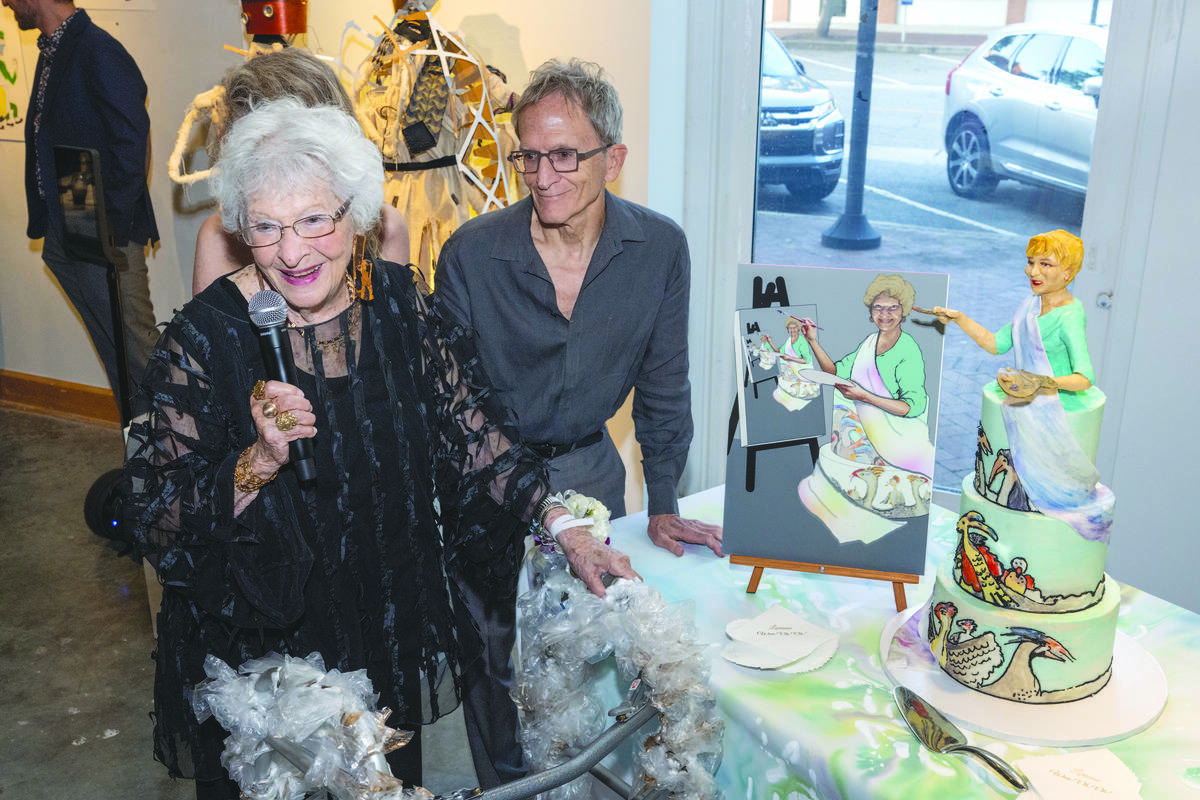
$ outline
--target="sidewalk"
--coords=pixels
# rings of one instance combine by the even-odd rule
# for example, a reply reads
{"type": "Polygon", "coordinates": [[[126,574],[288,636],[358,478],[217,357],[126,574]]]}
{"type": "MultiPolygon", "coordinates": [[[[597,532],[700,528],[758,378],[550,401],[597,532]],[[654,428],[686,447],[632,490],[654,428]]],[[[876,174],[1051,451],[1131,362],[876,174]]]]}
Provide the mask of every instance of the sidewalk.
{"type": "MultiPolygon", "coordinates": [[[[876,38],[876,50],[880,52],[899,52],[924,53],[964,57],[975,47],[983,42],[990,30],[986,29],[968,29],[959,27],[908,29],[895,24],[877,25],[876,38]]],[[[776,34],[790,51],[821,50],[855,50],[857,46],[857,26],[843,24],[831,26],[828,37],[820,37],[816,34],[815,25],[800,25],[793,23],[768,23],[766,27],[776,34]]]]}

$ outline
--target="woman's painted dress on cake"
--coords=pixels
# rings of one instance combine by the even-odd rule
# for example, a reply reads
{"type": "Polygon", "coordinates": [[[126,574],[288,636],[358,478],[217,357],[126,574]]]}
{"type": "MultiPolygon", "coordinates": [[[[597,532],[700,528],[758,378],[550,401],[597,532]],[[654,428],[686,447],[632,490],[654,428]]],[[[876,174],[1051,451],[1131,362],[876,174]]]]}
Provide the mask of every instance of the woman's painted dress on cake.
{"type": "Polygon", "coordinates": [[[915,289],[899,275],[879,275],[869,284],[863,300],[878,331],[867,336],[857,348],[835,363],[817,341],[816,326],[809,320],[801,320],[801,329],[821,370],[846,380],[835,387],[830,442],[821,447],[816,468],[797,488],[805,507],[822,521],[840,542],[859,540],[869,544],[904,524],[907,519],[928,514],[934,456],[926,419],[928,396],[925,389],[925,366],[921,351],[915,340],[900,327],[914,306],[915,289]]]}

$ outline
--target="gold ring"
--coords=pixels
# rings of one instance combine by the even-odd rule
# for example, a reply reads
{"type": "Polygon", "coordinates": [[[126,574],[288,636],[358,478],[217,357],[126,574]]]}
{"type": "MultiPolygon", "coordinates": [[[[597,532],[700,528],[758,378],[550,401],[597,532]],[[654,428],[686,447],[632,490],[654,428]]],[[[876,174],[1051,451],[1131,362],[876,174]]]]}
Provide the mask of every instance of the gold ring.
{"type": "Polygon", "coordinates": [[[298,421],[296,415],[290,411],[284,411],[275,418],[276,427],[281,431],[285,432],[289,431],[295,427],[298,421]]]}
{"type": "Polygon", "coordinates": [[[254,386],[252,393],[253,399],[262,401],[265,396],[265,381],[259,379],[254,386]]]}
{"type": "Polygon", "coordinates": [[[262,414],[268,418],[275,417],[278,412],[278,409],[276,405],[273,401],[269,401],[262,406],[262,414]]]}

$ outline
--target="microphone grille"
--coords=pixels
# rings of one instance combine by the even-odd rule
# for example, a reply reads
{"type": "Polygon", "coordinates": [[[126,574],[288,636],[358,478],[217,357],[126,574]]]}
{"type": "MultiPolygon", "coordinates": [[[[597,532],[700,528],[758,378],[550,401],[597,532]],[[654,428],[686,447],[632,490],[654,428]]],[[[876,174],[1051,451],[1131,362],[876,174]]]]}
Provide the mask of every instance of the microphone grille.
{"type": "Polygon", "coordinates": [[[283,325],[286,321],[287,311],[286,302],[281,294],[269,289],[256,292],[248,302],[249,316],[253,324],[259,328],[265,328],[283,325]]]}

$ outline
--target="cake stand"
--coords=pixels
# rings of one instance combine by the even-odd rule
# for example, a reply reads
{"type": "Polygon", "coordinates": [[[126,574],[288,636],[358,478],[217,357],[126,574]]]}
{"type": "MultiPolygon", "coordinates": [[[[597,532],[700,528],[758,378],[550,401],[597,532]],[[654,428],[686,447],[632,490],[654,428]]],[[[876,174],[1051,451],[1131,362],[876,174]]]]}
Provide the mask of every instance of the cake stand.
{"type": "Polygon", "coordinates": [[[926,604],[899,613],[884,626],[880,643],[880,656],[886,674],[894,683],[911,689],[962,727],[1006,741],[1031,745],[1064,747],[1104,745],[1136,734],[1152,725],[1165,707],[1168,687],[1164,673],[1152,655],[1133,639],[1118,631],[1115,640],[1111,678],[1104,688],[1090,697],[1059,704],[1024,704],[995,697],[964,687],[941,670],[927,646],[922,618],[926,604]]]}

